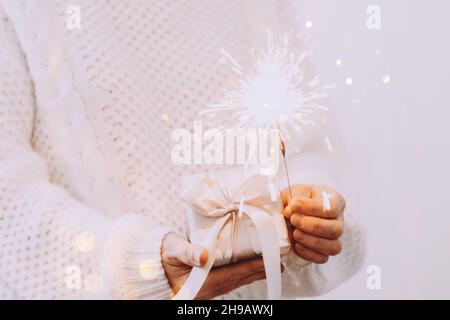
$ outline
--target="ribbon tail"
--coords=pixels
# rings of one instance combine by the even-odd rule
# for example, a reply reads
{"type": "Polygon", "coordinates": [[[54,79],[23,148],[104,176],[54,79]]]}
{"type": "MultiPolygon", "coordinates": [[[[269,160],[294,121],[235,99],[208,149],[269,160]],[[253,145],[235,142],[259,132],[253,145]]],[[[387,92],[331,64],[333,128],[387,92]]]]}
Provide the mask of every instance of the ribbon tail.
{"type": "Polygon", "coordinates": [[[224,226],[229,220],[229,216],[228,215],[216,221],[212,227],[209,230],[200,245],[205,248],[208,252],[208,259],[206,263],[201,267],[193,267],[190,273],[182,287],[178,292],[173,298],[173,300],[192,300],[196,297],[207,277],[214,263],[216,254],[216,244],[218,235],[221,231],[224,226]]]}
{"type": "Polygon", "coordinates": [[[276,229],[269,214],[259,208],[251,206],[245,206],[244,212],[249,216],[255,225],[259,241],[261,248],[266,275],[268,299],[274,300],[281,299],[281,269],[280,248],[278,234],[276,229]]]}

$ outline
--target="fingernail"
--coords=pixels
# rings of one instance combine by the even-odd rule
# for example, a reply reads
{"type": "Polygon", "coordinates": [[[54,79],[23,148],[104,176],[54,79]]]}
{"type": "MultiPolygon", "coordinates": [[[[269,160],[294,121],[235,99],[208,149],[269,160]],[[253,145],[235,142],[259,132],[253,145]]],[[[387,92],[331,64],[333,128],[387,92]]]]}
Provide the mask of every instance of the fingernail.
{"type": "Polygon", "coordinates": [[[292,212],[292,211],[289,205],[288,204],[284,210],[284,215],[288,218],[291,216],[292,212]]]}
{"type": "Polygon", "coordinates": [[[302,228],[301,227],[302,218],[301,215],[297,214],[293,215],[292,215],[290,219],[291,224],[292,224],[298,228],[302,228]]]}

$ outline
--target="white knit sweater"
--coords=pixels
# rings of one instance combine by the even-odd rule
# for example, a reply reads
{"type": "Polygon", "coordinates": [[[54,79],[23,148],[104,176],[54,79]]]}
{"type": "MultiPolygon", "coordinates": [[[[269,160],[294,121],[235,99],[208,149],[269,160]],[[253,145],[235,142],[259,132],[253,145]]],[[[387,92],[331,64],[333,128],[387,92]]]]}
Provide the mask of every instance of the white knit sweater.
{"type": "MultiPolygon", "coordinates": [[[[160,261],[161,240],[170,228],[182,233],[184,229],[183,209],[178,196],[178,177],[205,169],[200,166],[176,166],[171,163],[171,132],[176,128],[192,128],[194,120],[199,120],[198,112],[221,97],[223,88],[233,74],[223,62],[218,48],[225,48],[244,64],[248,59],[249,48],[259,41],[259,34],[265,35],[260,26],[284,29],[280,21],[295,33],[298,23],[293,15],[294,10],[271,3],[262,7],[264,1],[218,0],[128,0],[0,0],[0,298],[45,298],[56,299],[105,298],[131,298],[170,299],[170,289],[160,261]],[[81,30],[67,28],[68,5],[77,5],[81,10],[81,30]]],[[[344,251],[325,265],[309,264],[292,254],[283,277],[284,297],[297,297],[324,293],[351,276],[362,263],[363,236],[360,229],[349,221],[347,213],[347,227],[344,236],[344,251]]],[[[297,157],[293,182],[333,184],[339,191],[344,161],[337,146],[330,153],[322,139],[325,135],[336,137],[335,133],[326,133],[328,120],[322,119],[323,128],[304,137],[301,156],[297,157]]],[[[263,282],[234,291],[228,297],[264,298],[263,282]]]]}

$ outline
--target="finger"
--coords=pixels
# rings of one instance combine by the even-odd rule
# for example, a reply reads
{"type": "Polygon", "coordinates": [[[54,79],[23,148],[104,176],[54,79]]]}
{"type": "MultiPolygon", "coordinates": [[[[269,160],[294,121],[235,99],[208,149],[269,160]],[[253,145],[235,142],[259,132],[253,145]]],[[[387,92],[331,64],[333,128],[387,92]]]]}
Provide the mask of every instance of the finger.
{"type": "Polygon", "coordinates": [[[324,194],[324,199],[315,199],[303,198],[295,199],[291,201],[284,211],[285,217],[290,218],[293,213],[303,214],[305,215],[318,217],[330,219],[334,218],[340,213],[339,209],[341,205],[337,203],[336,197],[333,195],[328,196],[324,194]]]}
{"type": "Polygon", "coordinates": [[[233,283],[237,281],[242,278],[246,277],[254,273],[264,272],[264,264],[262,258],[258,258],[254,259],[248,260],[245,261],[227,265],[213,268],[207,280],[210,281],[211,287],[221,287],[225,283],[233,283]]]}
{"type": "Polygon", "coordinates": [[[208,251],[204,248],[198,245],[192,244],[185,240],[184,239],[184,243],[180,245],[181,249],[176,257],[179,261],[187,265],[194,267],[199,267],[203,265],[207,262],[208,258],[208,251]]]}
{"type": "Polygon", "coordinates": [[[224,286],[226,287],[219,288],[220,294],[218,295],[222,295],[229,292],[239,288],[242,286],[247,285],[260,280],[266,279],[266,274],[264,271],[262,272],[253,273],[247,276],[236,281],[230,285],[224,286]]]}
{"type": "Polygon", "coordinates": [[[201,294],[199,298],[212,295],[214,296],[221,295],[217,292],[220,290],[227,292],[235,289],[238,284],[245,279],[249,280],[262,277],[265,273],[263,260],[260,258],[253,259],[218,267],[212,269],[207,278],[200,291],[201,294]],[[250,279],[246,278],[250,277],[250,279]]]}
{"type": "MultiPolygon", "coordinates": [[[[286,219],[290,219],[293,213],[293,211],[290,205],[288,205],[290,204],[286,205],[284,209],[283,214],[286,219]]],[[[292,201],[297,201],[295,200],[294,200],[292,201]]]]}
{"type": "Polygon", "coordinates": [[[217,283],[215,286],[219,286],[219,284],[225,281],[234,282],[253,273],[264,272],[264,263],[262,258],[256,258],[236,263],[213,268],[210,274],[212,279],[211,280],[217,283]]]}
{"type": "MultiPolygon", "coordinates": [[[[225,294],[242,286],[247,285],[259,280],[266,279],[266,274],[264,268],[263,260],[259,258],[235,264],[213,268],[199,293],[195,299],[210,299],[225,294]],[[244,274],[244,276],[238,276],[228,269],[235,269],[241,271],[240,269],[247,270],[243,272],[245,273],[239,272],[239,274],[244,274]],[[204,290],[204,288],[213,288],[209,290],[204,290]],[[231,275],[232,281],[228,280],[231,275]]],[[[285,268],[284,265],[280,264],[281,272],[284,272],[285,268]]]]}
{"type": "Polygon", "coordinates": [[[296,243],[294,247],[294,250],[298,256],[308,261],[319,264],[322,264],[327,262],[329,257],[310,249],[298,243],[296,243]]]}
{"type": "MultiPolygon", "coordinates": [[[[214,294],[216,296],[225,294],[242,286],[247,285],[259,280],[266,279],[266,275],[262,259],[256,259],[255,263],[252,262],[249,267],[252,268],[254,267],[253,272],[243,277],[237,278],[233,282],[223,281],[221,286],[217,287],[214,294]]],[[[281,272],[284,272],[285,267],[281,263],[280,266],[281,272]]],[[[245,264],[243,267],[246,268],[245,264]]]]}
{"type": "Polygon", "coordinates": [[[309,234],[330,239],[337,239],[343,234],[344,226],[342,219],[324,219],[316,217],[308,216],[297,214],[293,214],[290,219],[291,224],[297,228],[309,234]]]}
{"type": "Polygon", "coordinates": [[[228,283],[225,281],[221,283],[219,287],[213,287],[213,289],[208,291],[202,290],[198,294],[195,299],[198,300],[211,299],[223,295],[240,287],[246,285],[250,284],[256,281],[265,279],[266,277],[265,272],[260,272],[256,273],[253,273],[240,279],[232,283],[228,283]]]}
{"type": "Polygon", "coordinates": [[[304,197],[307,198],[311,198],[311,190],[312,192],[311,186],[303,185],[291,185],[290,187],[284,188],[281,192],[281,199],[284,206],[288,206],[287,205],[292,199],[304,197]],[[291,198],[291,191],[293,195],[293,198],[291,198]]]}
{"type": "Polygon", "coordinates": [[[297,198],[298,199],[293,199],[285,209],[284,214],[286,218],[290,218],[294,213],[320,217],[324,215],[322,212],[323,210],[321,201],[317,199],[297,198]]]}
{"type": "Polygon", "coordinates": [[[304,246],[315,251],[324,255],[330,256],[334,256],[338,254],[342,251],[342,245],[340,240],[331,240],[314,236],[301,231],[296,229],[293,234],[294,239],[299,243],[304,246]]]}

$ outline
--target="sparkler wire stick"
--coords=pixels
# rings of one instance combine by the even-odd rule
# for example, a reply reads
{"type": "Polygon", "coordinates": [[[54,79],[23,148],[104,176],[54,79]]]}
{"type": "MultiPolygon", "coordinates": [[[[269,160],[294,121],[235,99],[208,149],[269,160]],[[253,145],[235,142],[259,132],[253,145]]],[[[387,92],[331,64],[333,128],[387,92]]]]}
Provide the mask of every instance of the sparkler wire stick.
{"type": "Polygon", "coordinates": [[[286,148],[284,140],[281,136],[282,135],[279,135],[280,143],[280,147],[284,163],[285,174],[286,174],[287,179],[288,187],[290,198],[291,201],[292,199],[292,191],[289,174],[287,165],[286,154],[286,148]]]}

